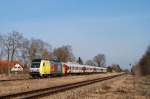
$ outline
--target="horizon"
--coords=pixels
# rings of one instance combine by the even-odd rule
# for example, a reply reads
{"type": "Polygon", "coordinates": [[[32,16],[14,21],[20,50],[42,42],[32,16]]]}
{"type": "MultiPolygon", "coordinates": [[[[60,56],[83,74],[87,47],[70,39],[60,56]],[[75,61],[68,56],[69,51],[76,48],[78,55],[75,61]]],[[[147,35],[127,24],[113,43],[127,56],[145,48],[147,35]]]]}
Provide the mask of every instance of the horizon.
{"type": "Polygon", "coordinates": [[[136,64],[145,52],[150,44],[150,28],[149,30],[150,22],[150,7],[149,5],[150,1],[146,0],[141,1],[139,0],[131,0],[133,1],[127,0],[122,2],[118,0],[109,2],[101,0],[102,1],[96,0],[91,1],[89,0],[84,0],[82,1],[78,0],[74,1],[68,0],[54,1],[44,0],[46,1],[34,0],[27,0],[22,1],[16,0],[10,1],[4,0],[6,1],[1,1],[0,7],[0,11],[1,15],[0,16],[0,33],[3,34],[15,30],[15,31],[23,33],[24,36],[29,39],[34,38],[40,39],[52,45],[52,49],[58,47],[65,45],[72,45],[73,52],[76,58],[81,57],[84,61],[92,58],[99,53],[105,54],[106,58],[107,65],[115,64],[119,64],[123,68],[130,68],[129,64],[136,64]]]}

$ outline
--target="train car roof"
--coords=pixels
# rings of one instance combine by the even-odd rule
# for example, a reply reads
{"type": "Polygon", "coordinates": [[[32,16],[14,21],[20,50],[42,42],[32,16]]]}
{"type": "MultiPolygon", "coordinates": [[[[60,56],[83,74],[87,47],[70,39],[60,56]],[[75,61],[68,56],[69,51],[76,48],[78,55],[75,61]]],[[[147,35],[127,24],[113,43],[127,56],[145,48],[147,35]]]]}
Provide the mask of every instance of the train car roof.
{"type": "Polygon", "coordinates": [[[77,63],[73,63],[70,62],[66,63],[62,63],[68,65],[70,67],[86,67],[91,68],[104,69],[108,69],[104,67],[91,66],[89,65],[81,65],[77,63]]]}

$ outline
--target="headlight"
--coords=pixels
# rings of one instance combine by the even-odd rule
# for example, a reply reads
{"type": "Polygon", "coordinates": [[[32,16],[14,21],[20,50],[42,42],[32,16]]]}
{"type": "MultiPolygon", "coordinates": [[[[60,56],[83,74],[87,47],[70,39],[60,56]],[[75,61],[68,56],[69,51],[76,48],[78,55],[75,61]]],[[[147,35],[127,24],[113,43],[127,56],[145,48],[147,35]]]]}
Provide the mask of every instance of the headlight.
{"type": "Polygon", "coordinates": [[[30,72],[39,72],[39,68],[30,68],[30,72]]]}

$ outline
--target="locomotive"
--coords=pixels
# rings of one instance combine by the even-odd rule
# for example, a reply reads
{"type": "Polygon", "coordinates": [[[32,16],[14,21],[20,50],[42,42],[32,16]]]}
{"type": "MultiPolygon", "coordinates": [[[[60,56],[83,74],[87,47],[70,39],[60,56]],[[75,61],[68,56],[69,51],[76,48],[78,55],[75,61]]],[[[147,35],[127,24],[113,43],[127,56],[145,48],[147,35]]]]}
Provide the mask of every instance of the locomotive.
{"type": "Polygon", "coordinates": [[[101,67],[92,66],[86,65],[82,65],[75,63],[67,62],[69,63],[64,63],[57,60],[47,60],[39,59],[35,59],[31,61],[33,62],[32,63],[30,69],[30,74],[33,78],[40,77],[46,77],[62,75],[73,74],[78,74],[93,73],[107,72],[107,68],[101,67]]]}

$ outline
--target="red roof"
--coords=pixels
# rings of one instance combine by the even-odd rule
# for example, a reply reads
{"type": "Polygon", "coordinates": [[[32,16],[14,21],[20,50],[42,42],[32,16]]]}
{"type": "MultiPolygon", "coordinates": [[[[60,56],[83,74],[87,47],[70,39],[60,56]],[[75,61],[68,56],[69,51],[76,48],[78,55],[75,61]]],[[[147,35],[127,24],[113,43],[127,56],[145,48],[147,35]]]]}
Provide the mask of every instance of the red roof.
{"type": "Polygon", "coordinates": [[[2,60],[0,60],[0,66],[11,66],[11,67],[15,65],[16,64],[20,64],[20,62],[15,60],[15,61],[2,60]]]}

